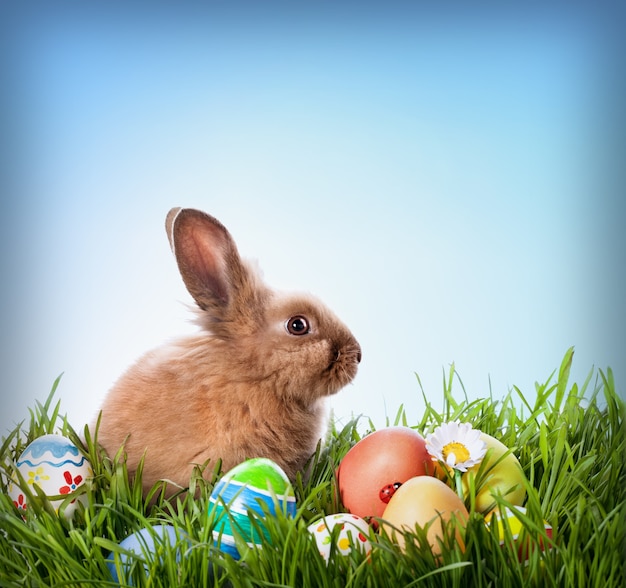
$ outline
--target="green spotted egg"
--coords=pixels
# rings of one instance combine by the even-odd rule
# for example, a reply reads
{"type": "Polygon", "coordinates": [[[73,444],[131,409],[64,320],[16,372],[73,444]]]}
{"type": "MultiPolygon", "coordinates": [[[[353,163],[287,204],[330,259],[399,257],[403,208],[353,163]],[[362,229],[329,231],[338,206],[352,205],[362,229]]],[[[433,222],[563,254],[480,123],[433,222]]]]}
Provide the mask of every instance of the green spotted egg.
{"type": "Polygon", "coordinates": [[[213,517],[213,537],[215,545],[224,553],[231,555],[234,559],[239,559],[240,555],[235,537],[241,537],[249,546],[258,545],[269,540],[267,532],[259,522],[269,515],[275,515],[279,512],[286,516],[294,517],[296,510],[296,502],[293,488],[285,472],[272,460],[265,458],[253,458],[242,463],[227,472],[214,488],[210,498],[209,517],[213,517]],[[257,514],[256,525],[251,524],[249,515],[252,511],[257,514]]]}

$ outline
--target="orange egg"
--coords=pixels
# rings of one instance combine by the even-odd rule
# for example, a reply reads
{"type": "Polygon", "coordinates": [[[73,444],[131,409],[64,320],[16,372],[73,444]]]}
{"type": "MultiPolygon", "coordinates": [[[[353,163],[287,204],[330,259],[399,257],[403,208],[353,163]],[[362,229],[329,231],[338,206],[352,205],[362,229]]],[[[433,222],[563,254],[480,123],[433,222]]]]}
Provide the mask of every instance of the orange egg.
{"type": "Polygon", "coordinates": [[[403,530],[414,531],[416,526],[423,528],[428,525],[426,536],[435,556],[441,554],[441,547],[438,540],[444,537],[444,525],[454,517],[462,524],[456,528],[455,538],[460,547],[464,550],[464,543],[461,531],[466,525],[469,515],[464,503],[451,488],[436,478],[429,476],[420,476],[411,479],[404,483],[395,493],[382,515],[381,529],[403,550],[405,549],[405,540],[403,535],[394,531],[393,527],[403,530]]]}
{"type": "Polygon", "coordinates": [[[419,433],[409,427],[395,426],[378,430],[366,436],[350,449],[341,462],[337,471],[338,486],[342,503],[351,513],[364,518],[373,516],[380,517],[394,493],[405,482],[411,478],[424,475],[430,459],[425,447],[425,441],[419,433]]]}

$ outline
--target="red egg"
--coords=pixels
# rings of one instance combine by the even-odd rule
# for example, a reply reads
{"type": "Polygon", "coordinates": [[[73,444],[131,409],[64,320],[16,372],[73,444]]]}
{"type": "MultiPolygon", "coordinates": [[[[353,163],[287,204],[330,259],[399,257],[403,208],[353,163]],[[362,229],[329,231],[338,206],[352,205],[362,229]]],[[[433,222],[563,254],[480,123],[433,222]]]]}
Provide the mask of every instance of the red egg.
{"type": "Polygon", "coordinates": [[[426,450],[424,438],[416,431],[407,427],[397,426],[378,430],[361,439],[346,455],[341,462],[337,471],[338,486],[342,503],[351,513],[361,517],[381,517],[391,497],[401,484],[414,477],[427,474],[427,466],[431,460],[426,450]]]}

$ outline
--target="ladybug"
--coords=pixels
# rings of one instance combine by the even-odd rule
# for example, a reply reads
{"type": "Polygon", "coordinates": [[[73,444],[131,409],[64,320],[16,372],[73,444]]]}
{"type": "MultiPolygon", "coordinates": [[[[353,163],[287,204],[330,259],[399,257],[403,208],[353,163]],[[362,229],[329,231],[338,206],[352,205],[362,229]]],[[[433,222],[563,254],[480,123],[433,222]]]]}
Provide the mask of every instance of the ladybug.
{"type": "Polygon", "coordinates": [[[389,503],[390,499],[401,485],[401,482],[397,482],[384,486],[379,492],[379,496],[380,500],[386,504],[389,503]]]}

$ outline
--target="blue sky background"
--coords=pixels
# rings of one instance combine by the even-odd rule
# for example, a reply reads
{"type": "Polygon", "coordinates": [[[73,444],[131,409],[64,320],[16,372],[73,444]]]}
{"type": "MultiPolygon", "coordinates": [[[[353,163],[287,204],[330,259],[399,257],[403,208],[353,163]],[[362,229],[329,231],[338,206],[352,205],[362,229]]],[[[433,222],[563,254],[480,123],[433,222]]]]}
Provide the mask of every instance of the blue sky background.
{"type": "Polygon", "coordinates": [[[332,407],[341,421],[362,412],[380,426],[404,403],[409,419],[417,419],[424,408],[415,372],[432,402],[440,404],[443,372],[454,362],[470,397],[503,397],[514,384],[532,398],[535,381],[545,381],[572,344],[576,349],[573,378],[582,383],[591,368],[611,366],[623,391],[625,350],[623,201],[613,141],[620,123],[618,36],[622,15],[603,8],[508,10],[425,8],[425,3],[215,3],[125,8],[35,3],[1,7],[3,162],[2,300],[1,434],[27,416],[36,399],[43,400],[60,372],[64,372],[58,395],[75,428],[93,419],[111,383],[144,351],[191,330],[186,295],[162,226],[170,206],[198,207],[218,217],[231,230],[244,256],[257,258],[271,286],[316,293],[347,322],[363,346],[363,361],[356,381],[333,398],[332,407]]]}

